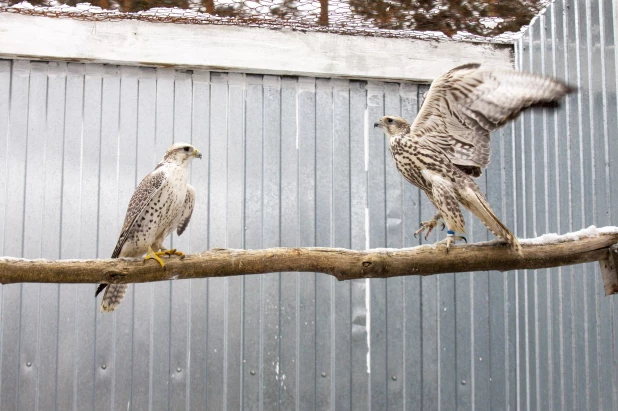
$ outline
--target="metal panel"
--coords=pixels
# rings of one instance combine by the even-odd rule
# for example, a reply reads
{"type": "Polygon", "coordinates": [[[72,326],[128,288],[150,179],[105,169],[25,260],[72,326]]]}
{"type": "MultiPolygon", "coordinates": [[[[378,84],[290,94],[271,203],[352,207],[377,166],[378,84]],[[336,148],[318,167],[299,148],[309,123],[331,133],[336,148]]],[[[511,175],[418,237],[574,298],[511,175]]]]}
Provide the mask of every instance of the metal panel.
{"type": "MultiPolygon", "coordinates": [[[[132,409],[147,409],[152,406],[150,393],[155,388],[152,377],[153,357],[153,343],[152,334],[154,319],[152,310],[153,304],[153,292],[154,284],[137,284],[133,287],[133,330],[132,353],[133,357],[131,373],[132,377],[130,402],[132,409]]],[[[140,69],[138,76],[138,84],[137,135],[136,170],[135,175],[130,175],[130,179],[134,178],[133,187],[137,184],[143,176],[151,171],[153,163],[157,161],[154,144],[155,140],[155,122],[157,78],[155,69],[140,69]]],[[[118,308],[129,309],[122,306],[118,308]]],[[[130,194],[125,194],[130,198],[130,194]]],[[[131,293],[130,289],[127,294],[131,293]]]]}
{"type": "MultiPolygon", "coordinates": [[[[280,213],[281,223],[281,244],[288,246],[298,246],[300,242],[299,231],[300,218],[299,209],[299,153],[297,149],[299,132],[298,113],[298,82],[296,78],[284,77],[281,81],[281,207],[280,213]]],[[[280,290],[280,329],[279,333],[281,381],[279,410],[298,409],[300,381],[298,377],[299,368],[297,347],[299,342],[297,330],[299,322],[299,314],[297,307],[301,274],[287,273],[282,273],[279,286],[280,290]]]]}
{"type": "MultiPolygon", "coordinates": [[[[208,281],[204,279],[190,280],[190,288],[189,327],[186,331],[189,338],[189,359],[187,368],[188,390],[187,409],[206,409],[207,361],[207,352],[204,348],[207,342],[208,330],[208,324],[205,320],[208,307],[208,281]]],[[[209,142],[210,118],[208,114],[210,110],[210,72],[195,72],[192,77],[192,144],[201,150],[205,159],[210,158],[209,142]]],[[[208,230],[193,229],[193,227],[206,227],[208,222],[209,205],[209,196],[202,194],[200,207],[195,208],[191,218],[192,222],[188,228],[190,237],[191,251],[199,250],[208,245],[208,230]]],[[[209,193],[209,169],[206,164],[196,163],[196,167],[191,168],[192,183],[197,193],[209,193]]]]}
{"type": "MultiPolygon", "coordinates": [[[[280,149],[281,143],[281,78],[273,76],[264,76],[263,83],[263,108],[264,116],[262,188],[263,192],[262,203],[262,247],[273,247],[280,245],[280,211],[281,185],[280,181],[281,159],[280,149]]],[[[280,291],[279,283],[281,278],[278,273],[261,275],[262,287],[261,299],[262,303],[262,325],[261,334],[271,338],[263,338],[262,350],[262,367],[266,383],[263,390],[263,410],[279,403],[280,393],[286,383],[286,370],[281,366],[280,355],[280,341],[283,336],[279,334],[279,328],[281,312],[280,291]]],[[[251,404],[244,403],[247,409],[251,404]]]]}
{"type": "MultiPolygon", "coordinates": [[[[2,285],[0,357],[0,408],[75,409],[339,409],[616,409],[618,369],[611,359],[618,353],[613,327],[617,323],[613,299],[604,298],[596,265],[546,270],[479,273],[339,282],[323,274],[289,273],[133,285],[118,310],[113,315],[99,313],[93,285],[2,285]]],[[[204,161],[192,163],[191,180],[199,196],[188,232],[167,243],[190,253],[216,247],[255,248],[278,246],[405,247],[427,242],[413,237],[420,221],[433,217],[435,209],[419,190],[402,180],[394,166],[381,131],[370,126],[383,114],[396,114],[413,120],[427,86],[414,84],[62,63],[0,61],[0,148],[0,170],[0,245],[4,255],[52,258],[103,258],[111,252],[134,186],[155,166],[166,147],[174,141],[190,141],[204,153],[204,161]]],[[[558,111],[533,110],[494,135],[492,164],[478,183],[499,215],[521,237],[615,223],[617,172],[611,161],[618,151],[614,134],[617,118],[612,2],[581,1],[569,7],[557,0],[515,46],[519,67],[564,78],[581,88],[558,111]]],[[[466,213],[469,241],[492,239],[481,223],[466,213]]],[[[436,232],[427,241],[439,240],[444,233],[436,232]]]]}
{"type": "MultiPolygon", "coordinates": [[[[333,186],[333,163],[336,153],[333,152],[333,87],[330,79],[316,79],[316,110],[315,116],[316,128],[315,159],[315,241],[317,246],[332,246],[332,212],[334,199],[333,186]]],[[[334,400],[330,382],[333,381],[333,366],[332,362],[335,348],[333,342],[333,328],[331,324],[334,320],[334,314],[331,303],[334,286],[334,278],[318,274],[315,279],[315,361],[316,365],[315,398],[315,409],[332,409],[334,400]]]]}
{"type": "MultiPolygon", "coordinates": [[[[332,236],[331,245],[335,247],[351,248],[352,244],[351,233],[351,158],[350,123],[351,99],[350,80],[334,80],[333,85],[333,143],[332,184],[332,236]]],[[[352,391],[350,377],[353,369],[351,347],[353,321],[352,314],[353,303],[351,295],[352,283],[338,284],[330,278],[334,294],[329,302],[332,314],[331,321],[331,337],[335,344],[332,348],[332,360],[328,377],[330,381],[332,396],[332,409],[346,410],[351,409],[352,391]]]]}
{"type": "MultiPolygon", "coordinates": [[[[66,64],[62,63],[48,64],[46,117],[45,150],[44,207],[41,233],[45,233],[45,240],[42,245],[41,254],[42,258],[59,258],[61,241],[62,173],[64,120],[65,115],[66,75],[66,64]]],[[[58,366],[57,354],[58,350],[59,305],[59,293],[60,285],[56,286],[41,286],[39,305],[39,350],[37,362],[39,368],[38,375],[38,404],[46,404],[53,403],[56,393],[56,374],[58,366]]]]}
{"type": "MultiPolygon", "coordinates": [[[[518,233],[565,232],[593,225],[601,226],[615,224],[616,215],[611,206],[613,191],[609,188],[618,178],[618,174],[611,160],[616,123],[616,65],[614,22],[611,16],[616,6],[611,0],[596,1],[580,0],[575,2],[555,1],[516,45],[516,61],[521,68],[562,78],[578,88],[578,92],[570,96],[558,111],[554,112],[539,110],[523,116],[515,126],[515,137],[524,149],[521,162],[526,164],[521,194],[525,196],[524,207],[516,224],[518,233]]],[[[616,347],[611,336],[614,331],[614,299],[604,297],[599,270],[595,263],[559,269],[528,271],[516,291],[519,310],[525,309],[519,325],[520,345],[524,337],[526,345],[520,349],[520,372],[526,373],[520,380],[520,405],[532,408],[610,409],[616,406],[616,365],[607,361],[616,355],[616,347]]]]}
{"type": "MultiPolygon", "coordinates": [[[[299,222],[298,233],[300,246],[316,246],[316,88],[316,80],[312,78],[299,78],[298,83],[297,131],[298,169],[299,222]]],[[[296,301],[297,375],[297,399],[296,408],[302,409],[316,406],[316,338],[315,331],[316,309],[316,275],[312,273],[299,273],[298,277],[296,301]]]]}
{"type": "MultiPolygon", "coordinates": [[[[367,94],[365,82],[350,82],[350,109],[349,113],[350,129],[350,201],[351,213],[350,222],[351,248],[356,249],[365,249],[369,240],[367,226],[367,187],[368,179],[366,171],[366,158],[367,146],[371,121],[368,116],[367,108],[367,94]]],[[[350,377],[349,381],[351,394],[349,409],[353,410],[367,407],[367,392],[371,389],[369,369],[369,350],[367,345],[369,334],[369,281],[360,279],[351,281],[350,300],[351,331],[350,342],[350,377]]]]}

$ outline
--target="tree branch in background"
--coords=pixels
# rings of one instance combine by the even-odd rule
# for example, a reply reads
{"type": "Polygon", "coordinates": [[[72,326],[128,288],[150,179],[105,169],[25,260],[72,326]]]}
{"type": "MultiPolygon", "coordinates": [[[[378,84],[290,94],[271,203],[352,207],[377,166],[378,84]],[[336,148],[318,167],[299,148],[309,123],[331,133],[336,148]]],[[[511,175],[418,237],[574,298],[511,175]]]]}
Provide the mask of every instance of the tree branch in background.
{"type": "Polygon", "coordinates": [[[214,0],[202,0],[202,3],[205,8],[206,13],[213,15],[215,14],[215,7],[214,0]]]}
{"type": "Polygon", "coordinates": [[[329,24],[329,15],[328,4],[328,0],[320,0],[320,12],[319,25],[324,26],[328,26],[329,24]]]}
{"type": "Polygon", "coordinates": [[[60,283],[129,283],[212,277],[218,277],[291,271],[324,273],[332,275],[340,280],[418,275],[422,276],[443,273],[496,270],[501,271],[545,268],[599,261],[607,267],[602,269],[606,290],[618,290],[618,279],[614,257],[608,249],[618,242],[618,227],[592,228],[560,236],[553,234],[529,240],[520,240],[523,248],[523,256],[519,256],[506,245],[497,241],[453,246],[448,254],[443,245],[426,245],[404,249],[378,249],[363,251],[327,248],[275,248],[260,250],[241,250],[217,249],[187,256],[182,261],[176,257],[165,258],[166,266],[164,271],[153,259],[146,262],[126,259],[84,260],[63,260],[55,261],[0,258],[0,282],[4,284],[27,282],[60,283]]]}
{"type": "MultiPolygon", "coordinates": [[[[289,19],[292,15],[296,21],[325,27],[331,25],[358,25],[363,20],[381,29],[400,30],[438,31],[450,36],[462,31],[481,36],[494,36],[508,31],[517,32],[544,8],[550,0],[481,0],[470,1],[454,0],[329,0],[319,0],[319,9],[315,0],[270,0],[261,2],[245,0],[200,0],[196,2],[185,0],[122,0],[115,2],[108,0],[90,0],[91,5],[107,9],[119,8],[121,12],[135,12],[148,10],[155,7],[175,7],[208,13],[212,15],[242,19],[247,19],[253,22],[269,18],[289,19]],[[329,17],[329,10],[335,10],[329,17]]],[[[29,0],[33,6],[50,6],[59,3],[74,6],[79,0],[29,0]]],[[[0,5],[13,5],[23,0],[0,0],[0,5]]]]}

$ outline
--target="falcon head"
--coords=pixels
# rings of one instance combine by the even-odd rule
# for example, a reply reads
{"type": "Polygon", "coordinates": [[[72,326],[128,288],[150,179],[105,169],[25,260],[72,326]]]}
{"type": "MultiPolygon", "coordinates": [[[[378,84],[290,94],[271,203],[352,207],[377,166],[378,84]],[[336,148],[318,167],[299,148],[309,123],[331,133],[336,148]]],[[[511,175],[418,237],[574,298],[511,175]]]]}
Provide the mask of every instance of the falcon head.
{"type": "Polygon", "coordinates": [[[385,116],[380,118],[379,122],[374,123],[374,127],[382,128],[386,135],[389,137],[400,135],[406,135],[410,133],[410,124],[404,119],[400,117],[396,116],[385,116]]]}
{"type": "Polygon", "coordinates": [[[189,164],[193,158],[202,158],[202,154],[193,146],[187,143],[176,143],[167,149],[165,154],[163,158],[163,162],[169,162],[174,163],[178,165],[185,166],[189,164]]]}

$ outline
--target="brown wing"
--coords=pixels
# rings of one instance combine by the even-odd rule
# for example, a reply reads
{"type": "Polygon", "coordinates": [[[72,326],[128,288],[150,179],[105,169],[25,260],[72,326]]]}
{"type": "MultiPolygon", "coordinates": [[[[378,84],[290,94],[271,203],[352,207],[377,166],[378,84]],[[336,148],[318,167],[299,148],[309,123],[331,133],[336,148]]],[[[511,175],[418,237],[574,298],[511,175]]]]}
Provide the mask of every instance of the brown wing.
{"type": "Polygon", "coordinates": [[[192,214],[194,206],[195,200],[195,190],[191,185],[187,185],[187,191],[184,203],[184,206],[182,210],[182,214],[181,219],[177,227],[177,235],[181,235],[186,229],[190,221],[192,214]]]}
{"type": "Polygon", "coordinates": [[[130,233],[131,228],[135,223],[136,219],[154,196],[158,192],[166,178],[165,169],[158,166],[154,171],[147,175],[139,184],[130,200],[125,219],[118,241],[111,258],[118,258],[125,243],[130,233]]]}
{"type": "Polygon", "coordinates": [[[556,102],[573,89],[561,82],[547,77],[506,69],[484,69],[478,64],[467,64],[450,70],[434,81],[416,119],[412,125],[411,134],[416,137],[424,137],[444,150],[453,162],[469,175],[480,176],[483,169],[490,163],[490,133],[514,118],[524,109],[531,106],[556,102]]]}
{"type": "MultiPolygon", "coordinates": [[[[157,167],[142,180],[131,197],[119,239],[113,252],[111,258],[118,258],[134,224],[137,218],[150,201],[158,191],[166,177],[160,163],[157,167]]],[[[127,289],[126,285],[113,285],[114,293],[109,295],[107,300],[108,293],[105,293],[102,304],[102,310],[107,311],[112,311],[119,303],[127,289]]],[[[107,288],[109,284],[103,283],[98,285],[95,294],[95,298],[105,289],[107,288]]]]}

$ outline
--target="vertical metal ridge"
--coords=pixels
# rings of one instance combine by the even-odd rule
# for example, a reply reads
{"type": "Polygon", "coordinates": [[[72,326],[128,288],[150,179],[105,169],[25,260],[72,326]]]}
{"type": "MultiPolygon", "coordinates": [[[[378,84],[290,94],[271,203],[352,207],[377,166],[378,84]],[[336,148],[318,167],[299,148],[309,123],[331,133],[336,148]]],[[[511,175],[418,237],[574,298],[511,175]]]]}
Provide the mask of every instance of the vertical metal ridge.
{"type": "MultiPolygon", "coordinates": [[[[587,407],[599,408],[600,395],[598,389],[599,385],[598,342],[598,322],[589,322],[591,314],[597,319],[598,310],[596,289],[598,289],[597,277],[600,273],[599,265],[589,268],[594,276],[591,282],[588,277],[585,282],[586,295],[585,314],[586,318],[585,325],[585,333],[587,358],[587,379],[586,383],[587,407]],[[597,390],[593,390],[593,384],[597,384],[597,390]]],[[[585,185],[595,187],[597,183],[596,169],[597,153],[598,148],[595,141],[593,124],[600,113],[596,111],[594,101],[594,90],[592,76],[593,71],[592,56],[593,39],[592,28],[592,12],[590,2],[586,0],[585,5],[586,43],[587,83],[590,90],[588,95],[589,119],[587,126],[589,134],[590,154],[590,163],[588,167],[590,175],[590,181],[585,185]]],[[[599,224],[597,203],[594,188],[590,197],[591,205],[591,210],[590,214],[593,224],[599,224]]],[[[585,222],[583,226],[588,226],[589,222],[585,222]]]]}
{"type": "MultiPolygon", "coordinates": [[[[559,373],[558,373],[560,388],[559,397],[560,401],[556,404],[555,392],[552,387],[552,399],[551,406],[557,405],[556,408],[565,408],[564,383],[564,331],[563,324],[564,320],[563,315],[563,283],[562,278],[568,273],[560,267],[556,269],[557,277],[557,287],[558,293],[557,298],[553,299],[556,303],[557,308],[558,326],[557,330],[558,338],[558,351],[559,373]]],[[[561,169],[558,165],[560,157],[560,152],[559,145],[564,143],[559,142],[558,120],[558,116],[556,115],[553,122],[555,146],[556,179],[555,183],[556,191],[556,227],[558,232],[562,232],[561,218],[562,212],[561,201],[557,201],[561,196],[561,190],[560,186],[561,176],[561,169]]],[[[559,12],[556,11],[557,6],[550,7],[551,25],[551,44],[552,76],[559,77],[558,69],[557,52],[558,33],[556,20],[559,12]]]]}
{"type": "MultiPolygon", "coordinates": [[[[7,177],[9,168],[8,154],[9,150],[10,120],[10,111],[12,99],[13,67],[14,62],[11,60],[0,60],[0,73],[6,73],[7,79],[6,105],[5,130],[0,130],[3,132],[5,140],[4,149],[4,168],[3,173],[7,177]]],[[[4,193],[3,194],[4,203],[1,211],[3,216],[2,223],[3,232],[1,237],[2,241],[2,251],[3,255],[6,255],[5,247],[7,234],[6,229],[7,209],[6,200],[8,197],[8,183],[5,181],[4,193]]],[[[0,357],[0,373],[2,370],[1,354],[0,357]]],[[[0,391],[2,383],[0,378],[0,391]]],[[[0,354],[1,350],[1,338],[0,341],[0,354]]],[[[0,333],[1,336],[4,333],[0,333]]]]}
{"type": "MultiPolygon", "coordinates": [[[[335,248],[337,237],[335,219],[336,217],[335,212],[336,206],[335,195],[335,158],[338,153],[336,151],[336,131],[335,122],[337,121],[335,108],[337,103],[335,102],[338,83],[332,79],[330,82],[330,98],[332,102],[331,110],[331,156],[330,167],[332,175],[330,189],[330,208],[329,212],[330,224],[330,246],[335,248]]],[[[329,324],[330,340],[330,358],[329,379],[331,403],[332,409],[336,408],[337,388],[335,383],[337,376],[336,368],[337,358],[336,325],[336,305],[335,303],[336,293],[334,277],[327,277],[329,284],[329,293],[330,311],[331,315],[329,324]]]]}
{"type": "MultiPolygon", "coordinates": [[[[212,110],[209,110],[208,115],[209,119],[208,124],[208,151],[209,155],[208,162],[208,172],[207,176],[208,180],[208,190],[207,194],[208,202],[207,221],[209,222],[212,210],[211,176],[212,164],[211,158],[212,148],[212,110]]],[[[210,335],[209,328],[209,317],[207,314],[205,317],[206,332],[205,341],[205,349],[206,353],[205,358],[206,366],[208,363],[210,348],[209,339],[210,335]]],[[[206,279],[206,292],[205,296],[206,300],[206,307],[210,307],[210,279],[206,279]]],[[[211,231],[210,224],[208,224],[207,230],[207,239],[206,244],[209,250],[212,246],[211,241],[211,231]]],[[[204,406],[208,408],[209,402],[208,389],[204,389],[204,406]]],[[[208,98],[209,108],[213,98],[213,94],[212,85],[209,88],[209,94],[208,98]]],[[[209,380],[207,373],[205,376],[205,383],[208,384],[209,380]]],[[[209,75],[209,82],[212,84],[212,75],[209,75]]]]}
{"type": "MultiPolygon", "coordinates": [[[[24,250],[26,218],[26,189],[28,181],[28,175],[27,171],[28,167],[28,149],[25,150],[24,165],[23,197],[22,219],[21,221],[22,225],[21,229],[22,233],[21,238],[21,251],[20,256],[23,256],[24,250]]],[[[21,67],[19,67],[20,70],[28,68],[27,102],[26,104],[29,108],[30,102],[30,89],[31,69],[30,62],[19,62],[21,67]]],[[[29,116],[29,109],[26,115],[25,132],[25,146],[27,149],[29,137],[29,116]]],[[[18,387],[18,399],[19,397],[19,385],[18,387]]]]}
{"type": "MultiPolygon", "coordinates": [[[[609,48],[604,43],[601,50],[614,49],[614,56],[609,55],[606,61],[609,65],[610,73],[604,80],[604,86],[610,86],[610,90],[616,90],[616,82],[615,82],[618,54],[615,49],[617,42],[618,31],[613,23],[618,15],[618,10],[616,1],[608,0],[602,4],[608,5],[605,13],[600,12],[601,16],[609,16],[609,21],[607,25],[603,24],[604,27],[611,27],[612,33],[606,37],[602,36],[602,39],[608,42],[609,48]],[[611,79],[608,84],[607,78],[611,79]]],[[[609,311],[611,322],[611,331],[609,335],[612,342],[610,348],[615,357],[615,346],[612,341],[616,341],[616,320],[618,316],[616,309],[616,302],[614,298],[610,304],[609,311]]],[[[618,367],[612,362],[611,372],[612,400],[613,409],[618,406],[617,378],[618,367]]],[[[615,119],[617,102],[615,96],[612,102],[614,106],[612,111],[609,109],[606,101],[607,118],[611,119],[615,119]]],[[[614,172],[608,176],[608,182],[615,183],[618,179],[618,175],[614,172]]],[[[607,188],[609,195],[609,199],[607,204],[616,204],[612,194],[614,191],[607,188]]],[[[615,153],[609,139],[606,139],[608,145],[607,152],[609,156],[615,153]]],[[[610,211],[608,218],[613,219],[617,216],[615,212],[610,211]]],[[[607,129],[605,131],[607,138],[609,134],[607,129]]],[[[609,210],[615,210],[614,206],[609,210]]],[[[605,57],[604,51],[601,56],[605,57]]],[[[605,91],[604,87],[604,96],[606,96],[605,91]]],[[[606,69],[604,63],[603,68],[606,69]]]]}
{"type": "MultiPolygon", "coordinates": [[[[12,69],[13,61],[8,61],[0,60],[0,75],[5,73],[8,89],[5,95],[7,96],[5,101],[6,115],[4,118],[6,129],[0,129],[0,138],[5,138],[4,145],[4,153],[0,155],[4,162],[4,170],[2,170],[4,176],[8,176],[8,155],[10,122],[11,89],[12,77],[12,69]]],[[[4,333],[4,325],[6,316],[5,311],[5,300],[4,295],[6,290],[6,286],[0,284],[0,393],[3,393],[3,382],[1,377],[4,373],[6,365],[3,360],[4,355],[4,342],[5,338],[4,333]]],[[[8,184],[5,179],[4,191],[0,194],[4,200],[0,210],[2,217],[2,233],[0,233],[0,247],[2,250],[2,255],[6,255],[5,247],[6,233],[6,225],[7,209],[6,200],[8,196],[8,184]]],[[[4,113],[0,112],[2,117],[4,113]]],[[[0,116],[0,120],[4,119],[0,116]]]]}
{"type": "MultiPolygon", "coordinates": [[[[527,306],[532,305],[531,309],[532,313],[528,320],[529,328],[534,335],[533,347],[527,347],[534,356],[530,361],[529,370],[534,370],[528,374],[530,395],[530,402],[534,408],[540,407],[540,397],[539,388],[540,368],[539,359],[540,355],[539,338],[538,289],[538,278],[539,270],[527,271],[528,280],[526,286],[531,286],[532,290],[528,290],[528,301],[527,306]],[[532,300],[532,304],[528,303],[532,300]]],[[[538,144],[541,139],[537,139],[537,120],[538,116],[536,112],[531,111],[529,116],[530,138],[530,181],[531,187],[526,187],[526,189],[531,189],[532,219],[527,225],[532,227],[532,232],[527,234],[534,237],[538,236],[539,222],[537,207],[538,200],[540,196],[537,196],[537,179],[538,179],[536,154],[539,150],[538,144]]],[[[538,17],[536,26],[529,30],[528,45],[529,52],[528,70],[532,70],[537,71],[538,52],[541,50],[535,46],[540,40],[540,34],[535,33],[544,23],[543,15],[538,17]]]]}
{"type": "MultiPolygon", "coordinates": [[[[83,258],[81,247],[82,237],[81,222],[83,221],[82,216],[82,191],[83,173],[84,135],[84,126],[86,91],[86,73],[85,66],[83,66],[84,70],[83,71],[82,83],[81,110],[82,108],[81,117],[80,150],[80,169],[79,182],[80,189],[79,198],[79,206],[80,226],[78,244],[78,256],[83,258]]],[[[78,374],[78,352],[76,348],[73,352],[73,366],[74,370],[73,379],[73,409],[77,410],[78,374]]],[[[77,295],[77,287],[75,287],[76,296],[74,305],[75,319],[76,324],[80,317],[79,314],[79,303],[77,295]]],[[[75,345],[79,344],[78,330],[75,326],[75,345]]]]}
{"type": "MultiPolygon", "coordinates": [[[[612,20],[605,20],[606,9],[611,8],[615,13],[615,3],[608,0],[600,3],[578,2],[568,5],[564,2],[557,2],[551,5],[546,18],[552,29],[547,37],[550,42],[542,41],[542,50],[516,50],[530,58],[542,58],[544,64],[553,64],[553,73],[579,85],[579,95],[568,98],[562,111],[557,114],[543,113],[543,128],[541,137],[550,146],[556,144],[545,157],[546,169],[550,173],[544,187],[551,185],[555,178],[556,186],[547,196],[556,198],[557,219],[549,218],[549,206],[546,211],[546,224],[550,230],[555,227],[562,232],[593,224],[604,225],[611,212],[603,209],[613,198],[609,189],[613,177],[611,169],[607,167],[610,150],[608,112],[615,110],[614,81],[608,86],[608,72],[615,70],[616,54],[608,59],[605,53],[616,53],[610,45],[616,38],[616,32],[605,26],[612,20]],[[566,167],[553,169],[550,165],[566,158],[566,167]],[[568,197],[567,206],[559,203],[568,197]],[[558,52],[565,49],[563,58],[558,52]],[[565,36],[557,36],[561,31],[565,36]]],[[[550,319],[547,344],[555,349],[549,352],[551,379],[551,406],[565,408],[573,406],[594,408],[616,403],[616,391],[613,383],[616,378],[615,365],[600,360],[615,353],[616,345],[608,343],[614,332],[614,303],[600,298],[598,268],[588,265],[552,270],[547,284],[558,291],[548,295],[548,315],[550,319]]],[[[539,348],[544,352],[545,339],[538,339],[539,348]]],[[[537,288],[545,285],[538,273],[537,288]]],[[[535,35],[534,27],[525,35],[529,38],[535,35]]],[[[531,138],[523,128],[522,138],[531,138]]],[[[543,26],[542,18],[533,24],[543,26]]]]}
{"type": "MultiPolygon", "coordinates": [[[[205,326],[206,332],[206,339],[205,337],[206,345],[206,364],[208,363],[209,343],[208,345],[209,329],[209,319],[207,315],[205,317],[206,328],[205,326]]],[[[207,308],[210,303],[210,282],[206,280],[206,290],[207,308]]],[[[208,390],[204,390],[204,401],[206,407],[208,407],[209,401],[208,390]]],[[[205,378],[207,384],[209,380],[207,374],[205,378]]]]}
{"type": "MultiPolygon", "coordinates": [[[[67,65],[65,68],[63,102],[63,125],[61,133],[62,134],[61,155],[60,164],[61,168],[60,175],[60,208],[64,203],[65,179],[66,123],[67,121],[67,96],[68,74],[67,65]]],[[[56,316],[57,320],[56,327],[56,347],[55,360],[56,368],[54,374],[54,409],[58,408],[58,376],[60,353],[60,325],[61,319],[60,315],[61,297],[61,285],[59,284],[57,288],[57,312],[56,316]]],[[[58,258],[62,259],[63,239],[63,212],[59,209],[58,252],[58,258]]],[[[1,351],[1,343],[0,345],[0,353],[1,351]]]]}
{"type": "MultiPolygon", "coordinates": [[[[128,407],[129,410],[133,409],[134,399],[134,394],[135,386],[134,388],[135,358],[135,352],[136,348],[135,339],[136,341],[135,332],[135,320],[136,314],[135,309],[136,301],[135,296],[136,292],[136,288],[134,285],[131,289],[132,296],[131,325],[131,362],[130,381],[128,407]]],[[[135,150],[135,154],[134,161],[136,165],[133,177],[133,185],[137,187],[138,181],[138,171],[139,147],[140,125],[139,119],[140,117],[140,95],[141,97],[140,89],[142,85],[138,77],[136,88],[136,114],[137,118],[135,124],[135,140],[134,144],[135,150]]],[[[139,71],[137,75],[139,77],[139,71]]]]}
{"type": "MultiPolygon", "coordinates": [[[[296,202],[295,212],[298,225],[298,229],[295,240],[297,245],[301,245],[300,220],[301,216],[300,209],[301,211],[300,201],[301,197],[300,188],[300,163],[299,137],[300,131],[300,101],[301,79],[297,78],[295,82],[295,112],[294,121],[295,125],[296,149],[295,166],[297,173],[295,181],[297,189],[295,198],[296,202]]],[[[300,376],[300,343],[299,345],[300,336],[300,273],[296,273],[295,278],[295,292],[294,296],[295,318],[294,330],[295,334],[295,353],[294,351],[295,365],[294,369],[295,377],[295,410],[300,408],[300,376]]]]}

